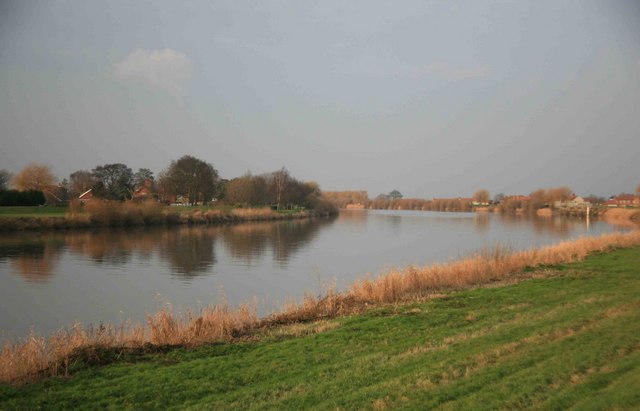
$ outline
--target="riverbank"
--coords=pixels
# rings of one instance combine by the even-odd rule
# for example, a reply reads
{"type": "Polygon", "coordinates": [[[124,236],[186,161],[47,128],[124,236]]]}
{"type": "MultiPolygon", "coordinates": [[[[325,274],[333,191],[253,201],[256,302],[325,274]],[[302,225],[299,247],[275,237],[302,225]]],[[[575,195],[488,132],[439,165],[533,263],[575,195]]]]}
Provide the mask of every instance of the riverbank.
{"type": "Polygon", "coordinates": [[[0,357],[0,381],[28,381],[48,375],[64,375],[72,371],[79,351],[92,350],[99,346],[98,351],[139,350],[145,347],[158,347],[178,345],[193,347],[218,342],[235,341],[262,329],[288,324],[333,318],[365,311],[375,306],[421,300],[437,293],[519,278],[521,273],[541,264],[546,265],[578,260],[592,252],[640,244],[640,231],[623,234],[611,234],[600,237],[585,238],[544,248],[514,253],[502,248],[479,253],[460,261],[425,267],[410,267],[375,278],[363,278],[340,292],[330,288],[323,296],[308,295],[301,301],[282,307],[280,311],[261,319],[257,317],[255,305],[247,305],[234,309],[227,306],[208,307],[197,313],[176,314],[168,308],[148,317],[146,325],[134,324],[113,325],[103,324],[96,328],[88,328],[77,325],[70,329],[61,331],[48,338],[36,335],[4,347],[0,357]]]}
{"type": "Polygon", "coordinates": [[[142,203],[132,202],[101,202],[95,201],[83,207],[72,207],[63,212],[64,208],[30,207],[12,207],[6,212],[0,212],[0,232],[6,232],[28,230],[60,230],[114,227],[171,226],[180,225],[223,224],[260,221],[270,221],[330,216],[337,214],[337,211],[331,209],[321,210],[292,210],[276,211],[269,208],[196,207],[169,207],[153,202],[142,203]]]}
{"type": "Polygon", "coordinates": [[[50,379],[25,386],[0,386],[0,409],[135,408],[280,409],[330,408],[385,409],[428,409],[440,407],[455,409],[512,409],[590,407],[596,409],[631,409],[640,402],[640,273],[640,251],[638,247],[593,254],[582,262],[540,267],[468,290],[439,292],[428,297],[399,304],[382,304],[355,315],[260,329],[235,337],[234,341],[194,349],[145,346],[136,351],[86,350],[76,361],[70,377],[50,379]],[[112,363],[100,367],[100,361],[112,363]]]}

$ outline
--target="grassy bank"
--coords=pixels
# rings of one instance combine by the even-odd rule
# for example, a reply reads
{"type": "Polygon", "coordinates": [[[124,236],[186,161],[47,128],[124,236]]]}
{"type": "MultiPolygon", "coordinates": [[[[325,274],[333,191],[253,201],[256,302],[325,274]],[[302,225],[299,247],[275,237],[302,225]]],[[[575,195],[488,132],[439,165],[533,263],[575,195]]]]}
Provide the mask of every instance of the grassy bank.
{"type": "MultiPolygon", "coordinates": [[[[211,345],[195,349],[165,349],[145,354],[119,353],[120,358],[108,366],[79,366],[73,377],[49,379],[28,386],[0,386],[0,409],[106,408],[289,409],[317,408],[328,409],[567,409],[634,409],[640,402],[640,253],[639,247],[592,255],[582,262],[554,266],[528,272],[493,286],[441,293],[421,302],[382,305],[360,314],[334,319],[255,330],[241,341],[211,345]]],[[[84,364],[92,362],[88,354],[84,364]]]]}
{"type": "Polygon", "coordinates": [[[223,206],[168,207],[155,202],[115,202],[94,200],[81,207],[78,203],[69,208],[41,207],[0,207],[0,231],[44,230],[113,227],[134,227],[139,226],[217,224],[257,221],[270,221],[331,215],[335,214],[331,209],[320,212],[316,210],[274,211],[269,208],[236,208],[223,206]]]}
{"type": "Polygon", "coordinates": [[[21,218],[19,217],[38,218],[65,217],[69,210],[68,207],[23,206],[23,207],[18,206],[14,207],[2,206],[4,207],[0,207],[0,218],[21,218]]]}

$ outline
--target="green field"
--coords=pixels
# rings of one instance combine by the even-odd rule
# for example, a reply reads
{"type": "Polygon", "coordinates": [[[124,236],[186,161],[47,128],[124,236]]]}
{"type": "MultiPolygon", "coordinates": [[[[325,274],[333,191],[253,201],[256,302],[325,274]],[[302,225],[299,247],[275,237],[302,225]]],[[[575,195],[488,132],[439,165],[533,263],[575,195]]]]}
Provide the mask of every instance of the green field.
{"type": "Polygon", "coordinates": [[[9,206],[0,207],[0,218],[5,217],[64,217],[69,210],[68,207],[38,206],[27,206],[21,207],[17,206],[13,207],[9,206]]]}
{"type": "Polygon", "coordinates": [[[0,409],[262,409],[570,409],[638,409],[640,405],[640,247],[591,256],[584,262],[548,268],[543,275],[515,284],[448,293],[426,302],[378,308],[364,314],[329,321],[272,329],[243,343],[218,344],[193,350],[175,349],[162,353],[136,357],[124,356],[111,365],[84,367],[68,378],[54,378],[21,387],[0,386],[0,409]]]}

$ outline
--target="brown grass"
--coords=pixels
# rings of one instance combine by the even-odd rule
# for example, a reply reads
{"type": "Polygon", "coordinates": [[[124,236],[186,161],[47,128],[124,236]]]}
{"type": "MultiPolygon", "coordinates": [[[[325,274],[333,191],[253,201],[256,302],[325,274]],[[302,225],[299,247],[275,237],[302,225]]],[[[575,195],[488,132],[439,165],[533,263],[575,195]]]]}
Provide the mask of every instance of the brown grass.
{"type": "Polygon", "coordinates": [[[268,208],[246,208],[227,211],[218,209],[200,210],[178,213],[155,201],[140,202],[132,201],[121,202],[96,199],[82,205],[75,201],[70,204],[69,212],[64,218],[56,217],[0,217],[0,231],[42,230],[99,227],[121,227],[163,225],[180,225],[221,224],[254,221],[267,221],[306,218],[317,216],[335,215],[335,212],[321,208],[313,210],[287,214],[275,212],[268,208]]]}
{"type": "Polygon", "coordinates": [[[289,324],[326,319],[359,312],[373,306],[427,298],[440,292],[489,284],[493,282],[517,279],[526,267],[573,262],[583,259],[590,253],[622,247],[632,247],[640,244],[640,231],[636,230],[625,234],[617,233],[594,237],[586,237],[547,247],[518,252],[509,252],[502,247],[480,252],[460,261],[423,267],[409,267],[403,270],[390,272],[375,278],[362,278],[340,293],[332,286],[321,297],[309,293],[299,302],[291,302],[283,306],[281,310],[263,319],[257,317],[255,305],[245,304],[234,310],[225,304],[206,308],[198,314],[189,311],[183,314],[173,312],[170,306],[166,306],[154,315],[148,315],[146,327],[128,323],[118,327],[107,325],[85,328],[77,324],[69,330],[61,330],[47,339],[32,332],[24,341],[6,343],[0,353],[0,382],[24,382],[48,375],[66,375],[71,364],[87,352],[113,351],[178,345],[195,346],[220,341],[233,341],[280,324],[289,324]]]}

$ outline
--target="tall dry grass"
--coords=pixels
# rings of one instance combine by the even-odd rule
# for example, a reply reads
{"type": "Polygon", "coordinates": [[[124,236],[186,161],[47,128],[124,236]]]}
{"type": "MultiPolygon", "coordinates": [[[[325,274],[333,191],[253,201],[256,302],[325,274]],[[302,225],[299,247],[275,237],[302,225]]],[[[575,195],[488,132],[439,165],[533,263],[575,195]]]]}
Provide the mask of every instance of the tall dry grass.
{"type": "Polygon", "coordinates": [[[155,201],[148,201],[144,202],[130,201],[123,202],[95,199],[83,205],[76,201],[70,204],[69,212],[64,218],[40,217],[0,218],[0,231],[63,229],[98,227],[123,227],[165,225],[189,225],[237,223],[251,221],[266,221],[305,218],[320,216],[336,215],[332,207],[327,208],[319,201],[316,210],[285,214],[276,212],[268,208],[247,208],[225,211],[220,209],[198,210],[180,213],[155,201]]]}
{"type": "Polygon", "coordinates": [[[263,319],[257,317],[255,305],[245,304],[234,310],[226,304],[205,308],[198,314],[189,311],[183,314],[176,313],[167,305],[157,313],[148,316],[146,326],[128,324],[118,327],[107,325],[86,329],[77,324],[69,330],[62,330],[47,338],[32,334],[23,341],[5,343],[0,354],[0,382],[26,382],[42,376],[67,374],[76,361],[85,361],[88,353],[97,358],[105,352],[123,351],[171,345],[195,346],[220,341],[230,341],[264,327],[329,318],[361,311],[373,306],[419,299],[442,291],[466,288],[509,279],[516,279],[525,268],[580,261],[590,253],[640,245],[640,231],[618,233],[563,242],[552,246],[516,252],[511,252],[503,247],[482,251],[460,261],[423,267],[410,266],[403,270],[389,272],[376,278],[367,277],[356,281],[342,293],[330,286],[323,296],[307,293],[300,302],[293,301],[283,306],[281,310],[263,319]]]}
{"type": "Polygon", "coordinates": [[[101,226],[129,226],[150,225],[163,223],[165,219],[164,207],[156,201],[136,202],[132,201],[122,202],[103,200],[92,200],[84,206],[86,212],[89,216],[90,221],[95,224],[101,226]]]}

